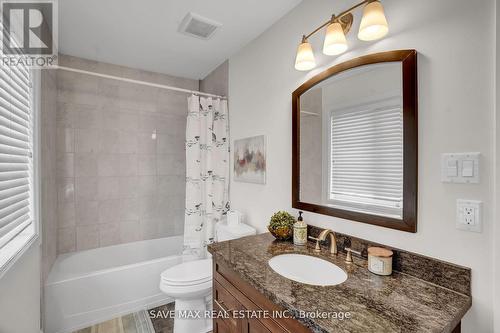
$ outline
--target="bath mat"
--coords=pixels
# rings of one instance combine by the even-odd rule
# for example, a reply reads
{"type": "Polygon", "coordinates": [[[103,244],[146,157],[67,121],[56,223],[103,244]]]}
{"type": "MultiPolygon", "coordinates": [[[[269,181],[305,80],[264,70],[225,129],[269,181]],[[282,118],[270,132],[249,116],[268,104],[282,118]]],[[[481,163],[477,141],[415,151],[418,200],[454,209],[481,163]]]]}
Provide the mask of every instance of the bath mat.
{"type": "Polygon", "coordinates": [[[120,317],[83,329],[77,331],[74,333],[155,333],[152,323],[146,310],[143,310],[138,312],[130,314],[120,317]]]}

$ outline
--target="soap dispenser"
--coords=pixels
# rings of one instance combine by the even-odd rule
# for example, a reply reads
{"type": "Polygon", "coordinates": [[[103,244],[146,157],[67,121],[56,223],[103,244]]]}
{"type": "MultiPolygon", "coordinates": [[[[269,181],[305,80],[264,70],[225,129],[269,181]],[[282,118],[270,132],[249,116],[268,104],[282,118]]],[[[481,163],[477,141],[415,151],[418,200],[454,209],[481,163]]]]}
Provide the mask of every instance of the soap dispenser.
{"type": "Polygon", "coordinates": [[[302,216],[303,212],[299,210],[299,216],[296,223],[294,225],[293,235],[294,245],[304,246],[307,242],[307,224],[303,221],[303,217],[302,216]]]}

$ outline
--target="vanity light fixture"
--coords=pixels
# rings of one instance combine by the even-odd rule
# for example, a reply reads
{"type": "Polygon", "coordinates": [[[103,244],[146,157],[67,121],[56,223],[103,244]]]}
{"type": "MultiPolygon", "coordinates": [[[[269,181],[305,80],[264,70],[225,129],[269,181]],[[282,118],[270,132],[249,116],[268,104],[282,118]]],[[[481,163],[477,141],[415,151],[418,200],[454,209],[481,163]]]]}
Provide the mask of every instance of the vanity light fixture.
{"type": "Polygon", "coordinates": [[[315,67],[316,65],[312,48],[311,44],[307,40],[307,39],[304,35],[302,41],[298,47],[295,64],[295,68],[298,70],[303,71],[309,70],[315,67]]]}
{"type": "Polygon", "coordinates": [[[332,15],[331,19],[323,24],[307,35],[303,35],[301,43],[298,47],[295,64],[295,69],[302,71],[308,71],[316,66],[311,44],[307,41],[310,37],[325,27],[326,31],[323,47],[323,53],[327,55],[338,55],[346,51],[348,47],[345,35],[349,32],[353,22],[353,16],[351,12],[364,5],[363,13],[358,34],[359,39],[365,41],[372,41],[384,37],[388,32],[388,26],[383,7],[379,0],[364,0],[338,15],[332,15]]]}

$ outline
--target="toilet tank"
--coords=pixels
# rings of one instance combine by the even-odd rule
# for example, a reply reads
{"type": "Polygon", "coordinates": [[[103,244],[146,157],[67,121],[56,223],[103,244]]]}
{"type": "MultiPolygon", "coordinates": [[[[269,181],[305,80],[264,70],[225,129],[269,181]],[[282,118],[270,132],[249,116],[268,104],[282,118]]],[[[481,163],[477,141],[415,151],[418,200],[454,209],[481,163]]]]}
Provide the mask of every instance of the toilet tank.
{"type": "Polygon", "coordinates": [[[226,222],[223,221],[216,224],[215,229],[216,237],[216,241],[218,242],[235,239],[242,237],[256,234],[256,229],[250,226],[243,223],[238,223],[240,224],[228,226],[226,222]]]}

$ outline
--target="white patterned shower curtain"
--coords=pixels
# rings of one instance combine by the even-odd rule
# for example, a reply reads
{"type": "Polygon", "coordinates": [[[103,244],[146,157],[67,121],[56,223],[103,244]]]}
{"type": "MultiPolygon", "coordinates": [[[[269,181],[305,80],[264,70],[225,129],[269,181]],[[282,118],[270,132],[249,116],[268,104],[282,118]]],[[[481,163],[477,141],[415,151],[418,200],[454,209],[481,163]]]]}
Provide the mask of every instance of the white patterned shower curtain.
{"type": "Polygon", "coordinates": [[[228,210],[229,156],[228,119],[227,104],[226,100],[206,98],[193,95],[188,98],[188,112],[186,134],[186,194],[184,240],[184,245],[193,248],[202,248],[204,244],[214,239],[214,226],[228,210]]]}

